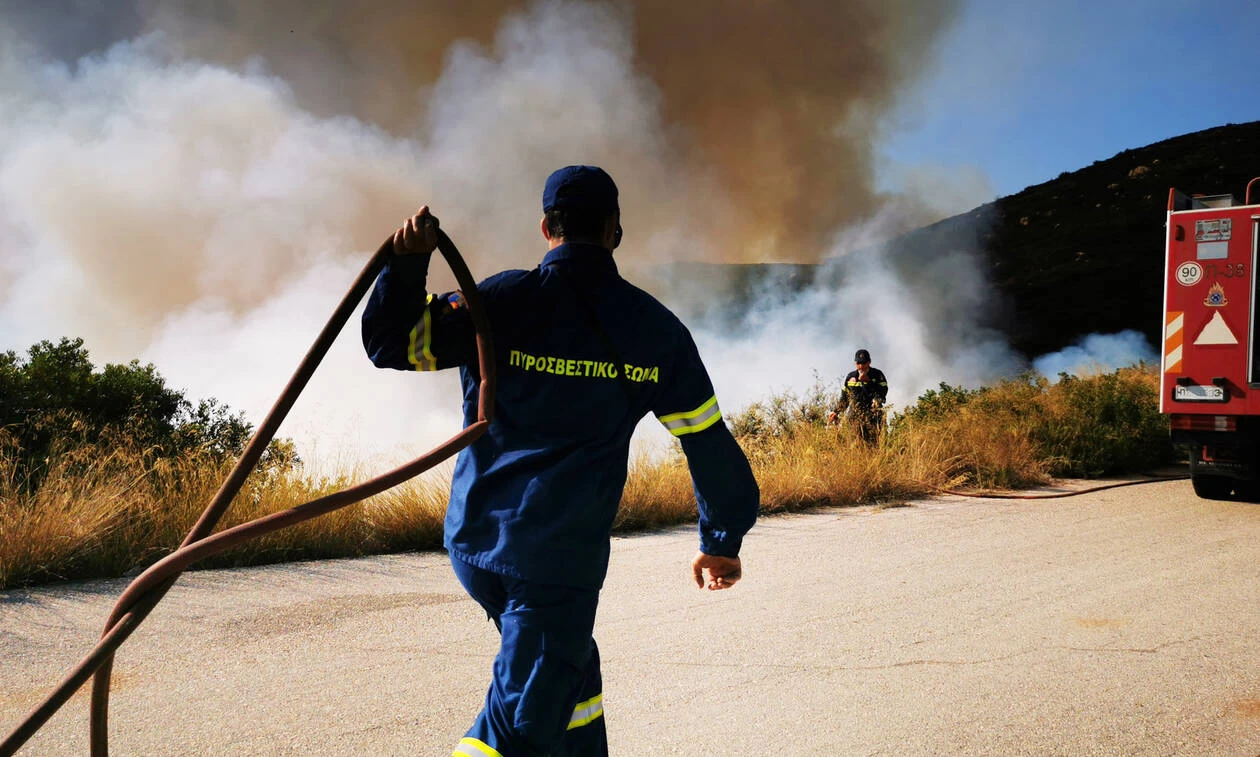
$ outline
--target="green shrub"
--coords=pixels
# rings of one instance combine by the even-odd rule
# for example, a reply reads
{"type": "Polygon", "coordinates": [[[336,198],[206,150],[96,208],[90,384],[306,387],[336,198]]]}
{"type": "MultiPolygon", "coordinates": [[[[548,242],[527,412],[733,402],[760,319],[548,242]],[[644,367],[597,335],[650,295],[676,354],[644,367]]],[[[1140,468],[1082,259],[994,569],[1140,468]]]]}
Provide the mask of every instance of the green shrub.
{"type": "MultiPolygon", "coordinates": [[[[0,427],[11,439],[10,478],[29,490],[37,487],[48,471],[52,458],[69,443],[75,446],[104,446],[113,437],[124,435],[128,444],[137,448],[153,459],[205,453],[220,461],[238,456],[254,431],[244,417],[213,399],[192,403],[179,391],[169,388],[154,366],[133,361],[126,365],[110,364],[97,371],[81,339],[62,338],[57,344],[44,340],[28,349],[25,359],[10,351],[0,353],[0,427]]],[[[261,470],[287,469],[302,463],[288,440],[274,440],[260,463],[261,470]]]]}
{"type": "Polygon", "coordinates": [[[982,389],[968,389],[952,386],[945,382],[941,382],[938,388],[925,391],[907,410],[894,417],[896,421],[921,423],[939,421],[956,412],[969,401],[982,393],[982,389]]]}
{"type": "Polygon", "coordinates": [[[1058,475],[1093,476],[1146,470],[1174,459],[1167,419],[1159,412],[1158,377],[1153,368],[1140,366],[1083,378],[1065,375],[1046,394],[1047,422],[1037,429],[1037,438],[1049,455],[1061,461],[1053,470],[1058,475]]]}
{"type": "Polygon", "coordinates": [[[892,420],[892,434],[933,433],[956,440],[955,453],[959,461],[973,461],[956,471],[977,484],[1010,485],[1022,479],[1014,471],[991,467],[981,461],[1000,461],[1004,456],[980,448],[988,444],[1031,444],[1047,474],[1084,477],[1145,471],[1175,458],[1169,439],[1167,421],[1158,408],[1158,375],[1152,366],[1141,365],[1108,373],[1083,377],[1061,374],[1056,384],[1037,374],[1027,374],[978,389],[966,389],[942,383],[939,388],[925,392],[915,404],[892,420]]]}
{"type": "Polygon", "coordinates": [[[743,443],[753,445],[773,439],[792,438],[803,430],[824,427],[827,423],[828,415],[842,407],[843,388],[839,384],[829,385],[816,373],[815,382],[808,392],[802,397],[789,390],[772,395],[727,418],[727,422],[734,436],[743,443]]]}

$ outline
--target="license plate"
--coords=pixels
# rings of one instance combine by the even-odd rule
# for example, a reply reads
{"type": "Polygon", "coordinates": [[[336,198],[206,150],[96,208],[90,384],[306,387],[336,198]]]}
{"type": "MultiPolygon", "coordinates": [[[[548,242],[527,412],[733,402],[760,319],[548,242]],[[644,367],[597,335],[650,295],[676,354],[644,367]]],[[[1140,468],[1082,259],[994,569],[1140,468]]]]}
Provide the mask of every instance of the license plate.
{"type": "Polygon", "coordinates": [[[1174,401],[1197,402],[1226,402],[1228,398],[1224,387],[1212,385],[1197,385],[1183,386],[1179,385],[1174,387],[1173,397],[1174,401]]]}

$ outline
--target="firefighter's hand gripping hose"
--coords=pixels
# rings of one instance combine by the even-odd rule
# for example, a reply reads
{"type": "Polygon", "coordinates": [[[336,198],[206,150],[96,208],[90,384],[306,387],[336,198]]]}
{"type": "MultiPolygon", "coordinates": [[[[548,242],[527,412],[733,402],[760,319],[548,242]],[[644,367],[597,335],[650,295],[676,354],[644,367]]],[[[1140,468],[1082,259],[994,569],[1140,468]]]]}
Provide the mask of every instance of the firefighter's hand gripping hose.
{"type": "Polygon", "coordinates": [[[495,379],[493,348],[489,326],[474,280],[453,242],[439,229],[438,248],[455,275],[468,306],[475,327],[481,380],[477,421],[422,457],[383,475],[340,492],[210,535],[270,442],[278,428],[335,339],[383,267],[395,242],[391,236],[371,258],[315,341],[277,401],[244,450],[237,464],[178,549],[146,570],[122,594],[112,611],[99,644],[68,674],[61,684],[0,744],[0,757],[11,757],[94,674],[90,721],[91,755],[102,757],[108,753],[107,713],[113,653],[144,620],[188,565],[248,540],[330,512],[385,491],[429,469],[468,446],[487,430],[493,411],[495,379]]]}

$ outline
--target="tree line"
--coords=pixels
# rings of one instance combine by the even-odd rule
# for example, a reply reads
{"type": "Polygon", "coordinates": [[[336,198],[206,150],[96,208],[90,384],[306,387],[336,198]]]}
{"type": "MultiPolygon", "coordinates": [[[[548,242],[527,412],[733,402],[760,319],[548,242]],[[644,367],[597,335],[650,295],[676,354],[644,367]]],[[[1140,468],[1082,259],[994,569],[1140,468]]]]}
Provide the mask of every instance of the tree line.
{"type": "MultiPolygon", "coordinates": [[[[243,415],[214,399],[191,401],[181,392],[170,387],[152,364],[108,364],[99,371],[92,363],[82,338],[63,338],[57,343],[45,340],[30,347],[23,356],[14,351],[0,352],[0,442],[9,470],[4,471],[26,490],[37,488],[53,457],[60,453],[93,445],[129,444],[153,459],[199,454],[221,459],[238,456],[254,431],[243,415]]],[[[258,466],[263,471],[290,470],[302,464],[290,439],[273,440],[258,466]]]]}

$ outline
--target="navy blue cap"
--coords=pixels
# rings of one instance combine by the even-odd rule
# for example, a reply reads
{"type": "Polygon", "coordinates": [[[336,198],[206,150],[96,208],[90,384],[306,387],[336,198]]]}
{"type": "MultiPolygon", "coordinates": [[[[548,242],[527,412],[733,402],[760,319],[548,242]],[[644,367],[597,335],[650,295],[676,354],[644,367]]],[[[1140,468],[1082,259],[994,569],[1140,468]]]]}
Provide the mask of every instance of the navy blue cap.
{"type": "Polygon", "coordinates": [[[865,349],[859,349],[855,354],[855,362],[860,363],[869,363],[871,359],[869,352],[865,349]]]}
{"type": "Polygon", "coordinates": [[[543,194],[543,212],[555,209],[583,209],[611,213],[618,210],[618,190],[611,177],[599,167],[580,165],[575,165],[562,168],[552,173],[547,180],[543,194]]]}

